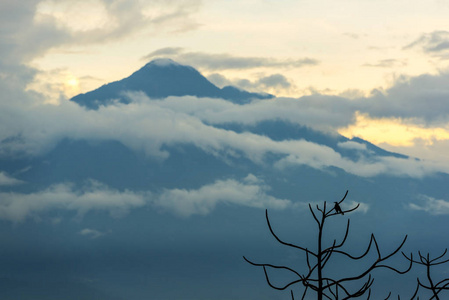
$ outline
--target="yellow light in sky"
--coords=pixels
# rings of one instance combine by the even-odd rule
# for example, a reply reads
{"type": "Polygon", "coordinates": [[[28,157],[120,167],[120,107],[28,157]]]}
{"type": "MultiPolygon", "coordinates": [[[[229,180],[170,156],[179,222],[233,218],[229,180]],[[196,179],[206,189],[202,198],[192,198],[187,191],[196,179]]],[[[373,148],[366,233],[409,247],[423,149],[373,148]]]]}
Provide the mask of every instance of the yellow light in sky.
{"type": "Polygon", "coordinates": [[[401,146],[410,147],[415,145],[415,140],[419,139],[429,145],[433,144],[435,140],[449,140],[449,132],[445,128],[437,127],[429,128],[421,127],[415,124],[408,123],[404,120],[399,118],[383,118],[375,119],[366,114],[356,113],[356,123],[344,128],[340,128],[338,132],[347,137],[359,137],[378,145],[386,143],[395,146],[401,146]]]}
{"type": "Polygon", "coordinates": [[[67,80],[66,84],[71,87],[77,87],[79,84],[79,82],[77,78],[71,78],[67,80]]]}
{"type": "Polygon", "coordinates": [[[72,76],[68,76],[64,83],[63,91],[66,96],[68,97],[72,97],[79,93],[80,91],[80,83],[78,78],[72,76]]]}

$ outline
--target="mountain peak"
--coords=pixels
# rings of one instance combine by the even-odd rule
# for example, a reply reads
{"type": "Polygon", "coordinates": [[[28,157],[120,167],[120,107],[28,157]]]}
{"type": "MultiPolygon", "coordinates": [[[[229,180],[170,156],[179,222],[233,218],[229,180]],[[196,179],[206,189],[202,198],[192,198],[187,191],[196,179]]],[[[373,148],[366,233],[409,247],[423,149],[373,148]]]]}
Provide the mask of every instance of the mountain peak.
{"type": "Polygon", "coordinates": [[[144,66],[148,67],[155,66],[161,67],[176,66],[185,66],[180,64],[169,58],[159,58],[151,61],[144,66]]]}
{"type": "Polygon", "coordinates": [[[131,101],[123,96],[123,92],[130,91],[142,91],[151,99],[159,99],[171,96],[190,96],[216,98],[224,99],[239,104],[243,104],[248,102],[252,99],[265,99],[272,98],[272,95],[264,94],[252,93],[232,87],[219,88],[213,84],[202,75],[194,68],[190,66],[180,64],[168,58],[162,58],[153,60],[127,78],[104,85],[97,89],[86,93],[75,96],[70,100],[91,109],[97,109],[101,106],[113,103],[117,100],[126,104],[131,101]]]}

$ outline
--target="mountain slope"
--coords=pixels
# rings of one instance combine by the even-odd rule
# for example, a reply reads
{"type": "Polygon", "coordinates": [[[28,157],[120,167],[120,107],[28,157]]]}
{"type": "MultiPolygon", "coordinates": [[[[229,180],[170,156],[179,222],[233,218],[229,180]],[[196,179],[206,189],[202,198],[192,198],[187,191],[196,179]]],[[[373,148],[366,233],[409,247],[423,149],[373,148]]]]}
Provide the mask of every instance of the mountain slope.
{"type": "Polygon", "coordinates": [[[225,99],[237,103],[244,103],[252,99],[265,99],[272,98],[272,95],[246,92],[229,86],[222,89],[218,88],[210,82],[196,70],[192,67],[179,64],[169,59],[158,59],[152,61],[128,77],[121,80],[107,84],[95,90],[75,96],[71,100],[81,105],[92,109],[96,109],[101,105],[106,105],[116,100],[127,104],[129,100],[122,93],[126,91],[143,91],[149,98],[162,98],[170,96],[188,96],[219,98],[225,99]]]}

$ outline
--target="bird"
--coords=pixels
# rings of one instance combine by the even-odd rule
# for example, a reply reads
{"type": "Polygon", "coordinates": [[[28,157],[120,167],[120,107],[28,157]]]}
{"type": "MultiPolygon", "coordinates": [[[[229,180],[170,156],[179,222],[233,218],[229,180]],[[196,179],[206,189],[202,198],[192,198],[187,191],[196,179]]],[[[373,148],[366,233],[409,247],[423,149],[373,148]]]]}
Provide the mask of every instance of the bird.
{"type": "Polygon", "coordinates": [[[335,211],[337,214],[340,213],[343,215],[344,215],[344,213],[341,209],[340,204],[339,206],[338,202],[333,202],[335,203],[334,207],[335,211]]]}

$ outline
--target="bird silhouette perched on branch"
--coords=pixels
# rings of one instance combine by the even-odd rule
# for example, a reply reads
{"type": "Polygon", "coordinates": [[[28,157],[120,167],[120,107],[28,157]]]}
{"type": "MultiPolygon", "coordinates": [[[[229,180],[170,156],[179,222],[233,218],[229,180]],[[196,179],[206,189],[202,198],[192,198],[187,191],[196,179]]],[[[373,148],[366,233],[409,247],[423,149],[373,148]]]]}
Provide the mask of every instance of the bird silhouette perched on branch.
{"type": "MultiPolygon", "coordinates": [[[[292,286],[296,285],[302,293],[301,299],[312,299],[311,294],[316,293],[316,300],[331,300],[360,298],[367,295],[367,299],[371,299],[371,290],[374,280],[372,273],[377,269],[388,269],[398,274],[404,274],[409,272],[414,261],[411,253],[408,266],[404,271],[389,265],[386,261],[397,254],[406,242],[406,235],[398,247],[388,254],[382,254],[374,234],[371,235],[367,248],[361,255],[355,256],[344,250],[349,232],[350,221],[348,217],[345,233],[339,242],[335,239],[327,242],[324,237],[328,234],[324,234],[327,220],[341,214],[350,213],[359,208],[360,203],[344,211],[340,207],[349,192],[347,190],[344,196],[339,202],[334,202],[334,206],[330,205],[325,201],[321,206],[317,204],[313,206],[309,203],[309,209],[318,229],[315,242],[317,246],[315,251],[310,248],[284,241],[274,231],[269,218],[267,209],[265,212],[266,220],[270,232],[280,244],[293,248],[297,251],[302,251],[306,257],[306,266],[298,270],[284,265],[278,265],[254,262],[243,256],[244,260],[254,266],[263,268],[266,281],[269,286],[277,290],[285,290],[290,288],[291,299],[295,300],[292,286]],[[341,259],[342,256],[351,263],[361,262],[362,267],[335,271],[335,277],[328,277],[327,267],[328,261],[341,259]],[[272,281],[271,269],[286,271],[292,275],[291,281],[272,281]],[[372,248],[377,253],[377,257],[372,255],[372,248]]],[[[449,289],[449,280],[438,283],[443,289],[449,289]]],[[[375,299],[390,299],[391,292],[386,297],[375,299]]],[[[422,284],[419,286],[427,288],[427,285],[422,284]]]]}
{"type": "Polygon", "coordinates": [[[343,215],[344,215],[344,213],[341,208],[339,204],[337,203],[339,202],[333,202],[335,203],[334,207],[335,211],[337,214],[339,213],[343,215]]]}

